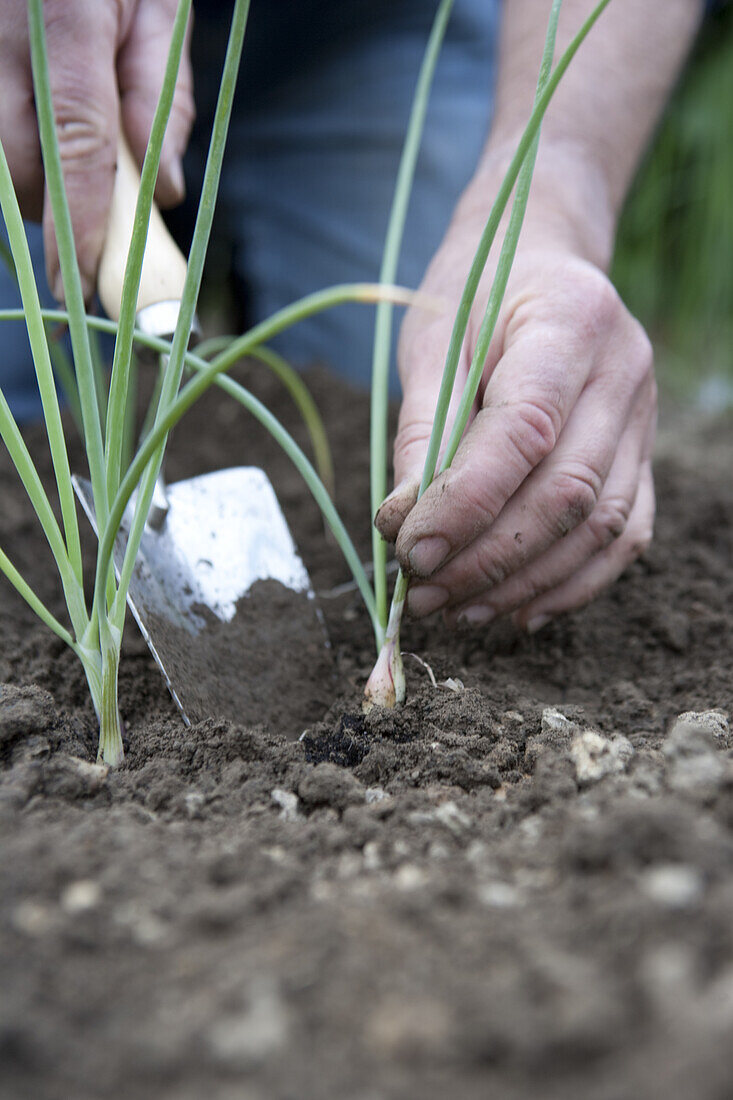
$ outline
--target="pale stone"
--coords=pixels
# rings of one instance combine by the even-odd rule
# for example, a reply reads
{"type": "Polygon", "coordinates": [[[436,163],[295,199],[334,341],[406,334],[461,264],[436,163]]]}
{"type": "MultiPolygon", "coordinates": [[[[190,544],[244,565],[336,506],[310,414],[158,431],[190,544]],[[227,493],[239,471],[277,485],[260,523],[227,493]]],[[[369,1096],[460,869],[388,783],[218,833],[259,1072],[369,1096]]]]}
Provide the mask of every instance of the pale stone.
{"type": "Polygon", "coordinates": [[[543,710],[541,718],[541,727],[543,732],[555,732],[568,731],[575,724],[555,707],[548,707],[543,710]]]}
{"type": "Polygon", "coordinates": [[[642,887],[647,896],[662,906],[672,909],[687,909],[696,903],[702,895],[703,891],[702,877],[697,869],[688,865],[667,863],[650,867],[644,873],[642,879],[642,887]]]}
{"type": "Polygon", "coordinates": [[[411,891],[425,885],[428,879],[426,872],[421,868],[413,864],[402,864],[396,871],[394,875],[394,883],[397,888],[404,891],[411,891]]]}
{"type": "Polygon", "coordinates": [[[92,880],[79,880],[68,885],[63,892],[60,899],[61,909],[70,914],[78,914],[93,909],[98,905],[101,898],[101,889],[99,883],[92,880]]]}
{"type": "Polygon", "coordinates": [[[724,712],[717,710],[708,710],[697,712],[693,711],[680,714],[675,722],[675,726],[680,723],[709,733],[717,740],[724,740],[728,737],[730,730],[729,721],[724,712]]]}
{"type": "Polygon", "coordinates": [[[717,750],[711,725],[692,720],[683,714],[675,722],[663,747],[663,753],[668,763],[667,784],[674,791],[701,802],[714,798],[724,781],[726,773],[725,759],[717,750]]]}
{"type": "Polygon", "coordinates": [[[289,1021],[286,1007],[279,993],[272,983],[264,981],[255,984],[251,989],[248,1006],[241,1011],[229,1013],[215,1021],[208,1030],[207,1037],[209,1047],[216,1060],[233,1071],[243,1070],[264,1062],[281,1051],[287,1044],[289,1032],[289,1021]]]}
{"type": "Polygon", "coordinates": [[[46,934],[53,928],[54,922],[53,912],[48,907],[39,902],[25,901],[15,907],[11,915],[11,923],[17,931],[34,937],[46,934]]]}
{"type": "Polygon", "coordinates": [[[183,801],[186,812],[188,817],[193,820],[198,819],[202,816],[202,811],[206,801],[203,793],[199,791],[192,791],[185,794],[183,801]]]}
{"type": "Polygon", "coordinates": [[[605,737],[595,731],[586,730],[575,737],[570,747],[570,756],[574,766],[578,783],[582,786],[597,782],[609,775],[620,773],[624,770],[634,751],[630,741],[621,735],[615,735],[611,738],[605,737]]]}
{"type": "Polygon", "coordinates": [[[365,800],[367,804],[373,804],[384,800],[390,797],[381,787],[374,787],[372,788],[367,788],[365,792],[365,800]]]}
{"type": "Polygon", "coordinates": [[[514,908],[519,905],[521,901],[520,893],[515,886],[502,882],[489,882],[478,887],[477,892],[480,901],[489,908],[504,909],[514,908]]]}
{"type": "Polygon", "coordinates": [[[456,835],[460,835],[470,828],[471,820],[454,802],[448,801],[439,805],[434,812],[434,818],[456,835]]]}
{"type": "Polygon", "coordinates": [[[299,809],[299,799],[295,792],[277,788],[270,792],[271,799],[281,808],[278,816],[283,820],[288,821],[297,821],[303,819],[303,815],[299,809]]]}

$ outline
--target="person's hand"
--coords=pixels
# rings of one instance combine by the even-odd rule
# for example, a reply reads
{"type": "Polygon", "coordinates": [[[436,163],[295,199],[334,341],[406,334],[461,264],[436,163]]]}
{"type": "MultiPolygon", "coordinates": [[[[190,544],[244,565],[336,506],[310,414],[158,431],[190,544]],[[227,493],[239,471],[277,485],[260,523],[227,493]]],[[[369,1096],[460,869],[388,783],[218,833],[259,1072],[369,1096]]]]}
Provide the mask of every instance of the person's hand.
{"type": "MultiPolygon", "coordinates": [[[[85,295],[93,295],[115,175],[118,126],[120,118],[133,155],[142,162],[162,81],[177,0],[44,0],[50,74],[61,157],[85,295]]],[[[45,193],[31,72],[26,0],[0,0],[0,134],[23,214],[33,220],[43,220],[48,279],[57,299],[63,299],[50,205],[45,193]]],[[[187,56],[181,64],[174,103],[163,147],[156,197],[161,206],[173,205],[183,199],[184,187],[181,163],[193,117],[192,78],[187,56]]]]}
{"type": "MultiPolygon", "coordinates": [[[[438,319],[413,307],[401,331],[399,365],[404,394],[394,452],[396,488],[379,511],[376,522],[384,537],[396,543],[398,559],[412,577],[407,610],[418,617],[443,609],[449,624],[479,625],[513,612],[516,622],[534,632],[556,614],[584,605],[617,577],[651,540],[655,498],[650,461],[656,418],[656,395],[650,343],[600,269],[579,256],[580,234],[570,231],[571,220],[539,198],[528,217],[486,365],[472,420],[452,464],[415,503],[453,319],[462,286],[491,202],[473,185],[461,205],[420,289],[448,304],[438,319]]],[[[493,252],[470,321],[455,393],[460,396],[493,275],[493,252]]]]}

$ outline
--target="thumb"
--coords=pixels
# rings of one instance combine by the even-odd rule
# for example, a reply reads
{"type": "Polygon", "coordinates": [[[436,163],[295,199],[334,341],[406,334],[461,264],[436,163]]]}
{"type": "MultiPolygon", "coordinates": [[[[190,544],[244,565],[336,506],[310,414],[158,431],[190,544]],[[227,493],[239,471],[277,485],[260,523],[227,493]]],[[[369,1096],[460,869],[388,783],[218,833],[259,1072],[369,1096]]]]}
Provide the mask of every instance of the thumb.
{"type": "MultiPolygon", "coordinates": [[[[415,310],[407,314],[401,335],[398,356],[403,395],[394,447],[395,488],[380,507],[375,518],[376,527],[387,541],[394,542],[404,521],[416,502],[433,425],[451,331],[447,318],[429,319],[424,312],[415,310]]],[[[446,424],[445,439],[452,423],[466,376],[465,360],[461,357],[446,424]]]]}
{"type": "MultiPolygon", "coordinates": [[[[85,299],[92,296],[96,281],[96,272],[104,238],[115,173],[118,114],[115,67],[118,21],[116,5],[90,0],[70,4],[64,0],[46,0],[44,7],[47,37],[50,81],[63,174],[85,299]]],[[[49,283],[57,300],[64,300],[51,205],[46,192],[43,219],[44,239],[49,283]]]]}
{"type": "MultiPolygon", "coordinates": [[[[117,66],[123,126],[133,154],[139,165],[143,161],[163,80],[177,5],[175,0],[140,0],[127,36],[119,54],[117,66]]],[[[190,22],[180,64],[172,108],[163,143],[155,199],[162,208],[182,202],[185,191],[182,163],[194,116],[193,87],[189,50],[191,26],[190,22]]]]}

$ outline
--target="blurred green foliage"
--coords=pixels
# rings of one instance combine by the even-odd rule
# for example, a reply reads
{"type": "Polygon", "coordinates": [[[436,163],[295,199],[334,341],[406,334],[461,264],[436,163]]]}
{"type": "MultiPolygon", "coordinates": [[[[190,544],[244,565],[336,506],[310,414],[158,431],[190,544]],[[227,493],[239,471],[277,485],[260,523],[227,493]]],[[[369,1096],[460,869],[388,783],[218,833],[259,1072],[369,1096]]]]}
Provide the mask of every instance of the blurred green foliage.
{"type": "Polygon", "coordinates": [[[733,5],[727,4],[706,20],[690,60],[631,191],[620,225],[612,278],[629,307],[648,328],[657,346],[662,384],[689,395],[714,376],[718,381],[714,392],[733,398],[733,5]]]}

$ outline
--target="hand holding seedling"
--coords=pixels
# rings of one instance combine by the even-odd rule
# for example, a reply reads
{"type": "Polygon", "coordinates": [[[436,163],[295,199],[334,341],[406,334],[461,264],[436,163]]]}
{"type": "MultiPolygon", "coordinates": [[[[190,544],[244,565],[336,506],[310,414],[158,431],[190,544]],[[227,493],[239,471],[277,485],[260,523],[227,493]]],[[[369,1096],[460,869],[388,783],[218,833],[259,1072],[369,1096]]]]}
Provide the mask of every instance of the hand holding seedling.
{"type": "MultiPolygon", "coordinates": [[[[650,459],[655,417],[655,393],[650,344],[600,271],[570,252],[547,247],[518,254],[493,343],[475,416],[451,467],[435,481],[401,527],[397,551],[413,575],[407,609],[418,617],[444,607],[451,623],[483,624],[498,614],[521,609],[521,621],[534,628],[538,616],[580,606],[613,580],[650,541],[654,508],[650,459]]],[[[406,396],[395,457],[398,476],[408,476],[422,461],[415,424],[421,420],[420,402],[433,400],[426,341],[438,339],[429,328],[411,332],[413,321],[404,334],[406,396]]]]}
{"type": "MultiPolygon", "coordinates": [[[[106,228],[115,175],[119,117],[134,155],[142,163],[162,82],[177,0],[46,0],[44,7],[50,74],[62,161],[85,298],[92,295],[106,228]]],[[[49,282],[58,300],[64,299],[50,205],[44,183],[34,102],[28,33],[26,0],[0,0],[0,133],[24,216],[43,221],[49,282]]],[[[182,200],[184,187],[181,161],[193,116],[191,70],[185,57],[181,66],[168,129],[166,133],[155,195],[160,206],[171,205],[182,200]]]]}
{"type": "MultiPolygon", "coordinates": [[[[450,623],[484,624],[497,615],[517,612],[520,623],[536,629],[550,616],[584,604],[612,581],[651,539],[654,499],[650,462],[655,418],[655,391],[649,342],[604,275],[611,256],[615,221],[630,178],[696,25],[700,6],[692,0],[675,0],[663,7],[616,0],[604,14],[602,31],[591,37],[564,80],[547,115],[525,223],[467,431],[452,463],[415,503],[453,321],[470,261],[530,103],[541,42],[543,4],[528,1],[506,5],[496,122],[484,159],[464,196],[421,289],[447,304],[438,320],[414,308],[406,318],[401,336],[400,367],[404,397],[395,449],[396,488],[376,520],[386,539],[397,540],[398,559],[413,578],[406,606],[417,617],[443,608],[450,623]]],[[[483,276],[468,325],[447,427],[454,419],[496,269],[501,231],[483,276]]],[[[589,0],[566,0],[559,26],[558,45],[591,9],[589,0]]]]}

